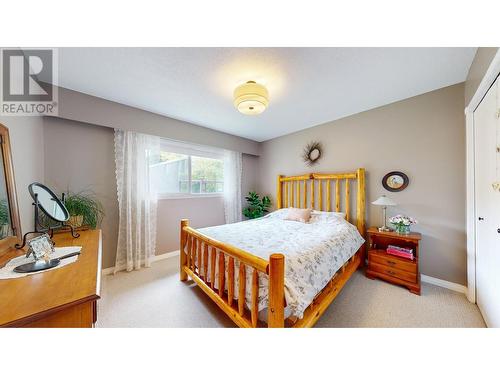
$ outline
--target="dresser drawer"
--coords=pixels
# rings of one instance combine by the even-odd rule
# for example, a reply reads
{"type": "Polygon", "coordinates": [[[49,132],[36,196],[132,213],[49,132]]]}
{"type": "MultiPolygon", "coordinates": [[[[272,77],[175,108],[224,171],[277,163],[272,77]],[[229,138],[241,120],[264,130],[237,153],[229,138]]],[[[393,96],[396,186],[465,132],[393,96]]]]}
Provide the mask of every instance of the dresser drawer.
{"type": "Polygon", "coordinates": [[[375,263],[386,266],[395,268],[404,271],[416,274],[417,270],[417,264],[408,260],[402,259],[397,259],[396,257],[387,255],[385,252],[373,251],[369,251],[369,263],[375,263]]]}
{"type": "Polygon", "coordinates": [[[407,272],[393,267],[380,264],[376,263],[369,263],[369,267],[372,271],[397,278],[403,280],[414,283],[417,281],[416,273],[407,272]]]}

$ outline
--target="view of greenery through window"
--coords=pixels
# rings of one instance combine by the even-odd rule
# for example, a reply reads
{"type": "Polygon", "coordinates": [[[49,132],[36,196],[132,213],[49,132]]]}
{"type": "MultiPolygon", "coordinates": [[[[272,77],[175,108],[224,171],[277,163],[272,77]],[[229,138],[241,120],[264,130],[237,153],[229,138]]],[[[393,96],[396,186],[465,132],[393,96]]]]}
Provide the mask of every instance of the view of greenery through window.
{"type": "Polygon", "coordinates": [[[151,166],[152,170],[152,177],[161,193],[171,193],[176,194],[181,193],[190,194],[202,194],[219,193],[223,192],[223,161],[218,159],[180,154],[164,151],[162,151],[159,160],[151,166]],[[189,176],[189,165],[191,165],[191,176],[189,176]]]}

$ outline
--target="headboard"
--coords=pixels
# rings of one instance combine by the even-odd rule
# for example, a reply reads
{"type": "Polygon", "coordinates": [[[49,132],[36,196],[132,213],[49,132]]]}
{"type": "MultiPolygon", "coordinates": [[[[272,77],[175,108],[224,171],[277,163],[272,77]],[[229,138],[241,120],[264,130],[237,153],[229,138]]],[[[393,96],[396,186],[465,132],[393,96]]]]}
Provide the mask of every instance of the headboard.
{"type": "Polygon", "coordinates": [[[337,213],[341,211],[346,213],[346,220],[357,226],[359,232],[364,238],[365,232],[365,172],[364,168],[359,168],[354,172],[333,174],[319,173],[313,173],[296,176],[287,176],[279,175],[277,179],[277,191],[276,200],[278,209],[287,207],[308,208],[324,211],[330,211],[334,208],[337,213]],[[356,200],[352,203],[351,186],[352,184],[356,190],[356,200]],[[355,203],[355,209],[351,206],[355,203]],[[351,214],[355,211],[355,215],[351,214]]]}

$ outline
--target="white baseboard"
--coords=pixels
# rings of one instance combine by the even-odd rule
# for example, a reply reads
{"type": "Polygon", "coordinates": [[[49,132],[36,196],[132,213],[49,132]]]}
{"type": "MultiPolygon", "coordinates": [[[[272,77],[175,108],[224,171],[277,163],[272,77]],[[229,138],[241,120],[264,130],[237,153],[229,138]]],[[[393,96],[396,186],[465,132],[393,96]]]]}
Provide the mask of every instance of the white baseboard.
{"type": "MultiPolygon", "coordinates": [[[[152,259],[152,263],[162,260],[174,257],[179,256],[180,252],[178,249],[177,251],[169,252],[158,255],[155,255],[152,259]]],[[[114,272],[114,267],[109,267],[111,268],[106,268],[101,271],[103,276],[111,274],[115,273],[114,272]]]]}
{"type": "Polygon", "coordinates": [[[436,278],[422,274],[421,277],[421,281],[424,282],[434,285],[442,287],[457,292],[462,293],[467,295],[467,287],[463,285],[436,278]]]}

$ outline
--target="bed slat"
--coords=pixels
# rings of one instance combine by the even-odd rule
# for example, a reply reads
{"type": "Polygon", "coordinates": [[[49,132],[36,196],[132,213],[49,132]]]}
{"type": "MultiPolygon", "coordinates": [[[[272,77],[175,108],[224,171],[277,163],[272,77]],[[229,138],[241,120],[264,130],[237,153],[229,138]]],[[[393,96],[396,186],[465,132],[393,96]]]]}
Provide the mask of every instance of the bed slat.
{"type": "Polygon", "coordinates": [[[299,181],[297,181],[297,192],[296,203],[298,208],[301,208],[302,203],[301,196],[301,182],[299,181]]]}
{"type": "Polygon", "coordinates": [[[256,327],[257,326],[258,314],[258,306],[259,286],[258,271],[254,269],[253,268],[252,281],[251,302],[251,317],[252,327],[256,327]]]}
{"type": "Polygon", "coordinates": [[[234,259],[233,257],[229,257],[228,264],[228,281],[227,279],[228,285],[228,303],[230,307],[232,306],[234,297],[234,259]]]}
{"type": "Polygon", "coordinates": [[[314,211],[315,207],[315,180],[311,180],[311,207],[314,211]]]}
{"type": "Polygon", "coordinates": [[[203,243],[203,276],[204,281],[207,281],[208,279],[208,247],[206,243],[203,243]]]}
{"type": "Polygon", "coordinates": [[[202,273],[202,269],[203,265],[202,264],[202,245],[201,241],[197,241],[197,258],[198,270],[198,274],[201,278],[202,273]]]}
{"type": "Polygon", "coordinates": [[[218,271],[218,283],[219,295],[222,299],[224,293],[225,285],[225,256],[223,252],[219,250],[219,256],[218,261],[219,259],[218,266],[219,266],[218,271]]]}
{"type": "Polygon", "coordinates": [[[288,182],[285,182],[285,207],[288,207],[288,182]]]}
{"type": "Polygon", "coordinates": [[[345,182],[345,204],[346,204],[345,208],[346,216],[346,220],[349,221],[350,217],[350,186],[349,179],[346,179],[345,182]]]}
{"type": "Polygon", "coordinates": [[[307,208],[307,180],[304,180],[304,185],[303,202],[303,208],[307,208]]]}
{"type": "Polygon", "coordinates": [[[331,210],[331,180],[327,180],[327,188],[326,192],[327,196],[327,207],[326,209],[329,213],[331,210]]]}
{"type": "Polygon", "coordinates": [[[191,252],[190,256],[191,258],[191,263],[190,261],[191,267],[191,268],[194,272],[195,268],[195,255],[197,239],[194,237],[192,237],[191,252]]]}
{"type": "Polygon", "coordinates": [[[216,252],[217,252],[216,248],[212,246],[211,248],[210,255],[210,272],[211,288],[214,289],[215,289],[216,261],[216,252]]]}
{"type": "Polygon", "coordinates": [[[336,212],[340,212],[340,181],[338,178],[336,181],[336,212]]]}
{"type": "Polygon", "coordinates": [[[322,180],[318,180],[318,198],[319,210],[322,211],[323,209],[323,204],[322,200],[323,196],[322,189],[323,182],[322,180]]]}
{"type": "Polygon", "coordinates": [[[239,283],[238,304],[238,311],[240,316],[244,316],[244,311],[246,295],[246,267],[244,263],[240,261],[239,270],[239,283]]]}

